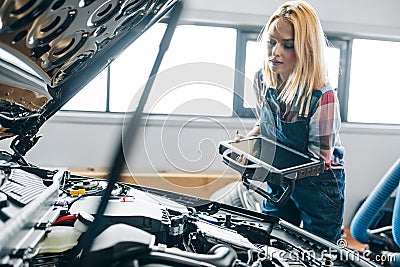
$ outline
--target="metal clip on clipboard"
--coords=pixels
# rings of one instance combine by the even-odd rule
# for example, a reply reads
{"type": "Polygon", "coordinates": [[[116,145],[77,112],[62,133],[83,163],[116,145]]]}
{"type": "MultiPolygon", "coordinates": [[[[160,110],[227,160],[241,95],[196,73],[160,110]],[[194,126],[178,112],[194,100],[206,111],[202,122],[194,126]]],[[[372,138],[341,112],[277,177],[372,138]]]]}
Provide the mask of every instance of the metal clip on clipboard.
{"type": "Polygon", "coordinates": [[[243,184],[248,190],[252,190],[273,203],[277,206],[284,205],[294,191],[296,180],[303,178],[320,174],[324,171],[324,161],[313,158],[265,137],[258,136],[243,139],[236,141],[231,140],[220,142],[219,147],[219,152],[222,156],[223,162],[230,167],[241,173],[243,184]],[[283,191],[281,195],[277,196],[272,195],[251,181],[266,182],[276,185],[280,185],[283,191]],[[242,155],[247,159],[245,164],[239,163],[236,158],[242,155]]]}

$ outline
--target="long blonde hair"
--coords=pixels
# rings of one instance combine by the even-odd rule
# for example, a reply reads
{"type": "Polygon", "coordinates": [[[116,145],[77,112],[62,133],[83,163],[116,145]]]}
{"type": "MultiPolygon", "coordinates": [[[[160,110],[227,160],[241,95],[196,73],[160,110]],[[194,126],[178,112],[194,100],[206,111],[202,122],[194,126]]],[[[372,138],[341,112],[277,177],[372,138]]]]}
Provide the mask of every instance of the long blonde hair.
{"type": "MultiPolygon", "coordinates": [[[[294,46],[296,58],[296,63],[294,68],[287,80],[279,95],[280,100],[286,104],[293,105],[294,98],[297,98],[294,104],[296,105],[300,104],[300,113],[306,101],[306,117],[308,114],[310,101],[313,89],[320,89],[328,84],[327,72],[327,68],[325,60],[325,49],[327,46],[327,40],[318,17],[313,8],[306,1],[289,1],[280,6],[269,19],[261,34],[262,41],[265,39],[271,26],[276,27],[274,22],[281,19],[285,19],[293,25],[294,33],[294,46]]],[[[268,87],[277,88],[278,84],[278,75],[270,70],[266,64],[264,64],[264,74],[268,87]]]]}

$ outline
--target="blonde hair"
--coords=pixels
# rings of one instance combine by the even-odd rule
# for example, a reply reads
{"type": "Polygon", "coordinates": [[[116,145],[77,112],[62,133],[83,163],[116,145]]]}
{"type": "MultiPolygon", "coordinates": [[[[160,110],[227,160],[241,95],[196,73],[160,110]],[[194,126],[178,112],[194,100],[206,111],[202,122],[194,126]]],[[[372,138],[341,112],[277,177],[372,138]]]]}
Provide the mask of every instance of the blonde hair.
{"type": "MultiPolygon", "coordinates": [[[[325,61],[325,48],[327,45],[327,40],[318,17],[313,8],[306,1],[290,1],[281,5],[273,14],[269,19],[262,32],[261,38],[264,39],[271,27],[277,27],[275,22],[283,18],[292,24],[294,31],[294,47],[296,58],[296,63],[294,69],[287,79],[286,82],[279,95],[280,100],[286,104],[292,105],[297,94],[295,105],[300,104],[300,114],[306,101],[305,116],[308,116],[309,106],[313,89],[320,89],[328,84],[327,75],[327,67],[325,61]]],[[[274,73],[264,64],[264,78],[269,87],[277,88],[278,84],[278,75],[274,73]]]]}

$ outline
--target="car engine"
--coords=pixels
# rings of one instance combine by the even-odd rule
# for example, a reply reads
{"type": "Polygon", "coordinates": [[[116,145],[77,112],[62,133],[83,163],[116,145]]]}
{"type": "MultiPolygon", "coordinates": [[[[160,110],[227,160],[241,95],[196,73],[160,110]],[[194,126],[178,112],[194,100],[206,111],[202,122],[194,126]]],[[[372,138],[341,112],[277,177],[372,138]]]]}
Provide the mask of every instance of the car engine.
{"type": "Polygon", "coordinates": [[[1,166],[2,184],[0,188],[2,201],[0,213],[2,228],[0,239],[2,245],[0,257],[1,266],[199,266],[372,266],[372,263],[357,253],[342,246],[330,243],[280,219],[248,210],[204,199],[161,190],[123,183],[115,183],[101,223],[96,226],[96,235],[89,247],[84,243],[85,236],[93,225],[96,212],[108,183],[106,179],[96,179],[72,175],[66,170],[51,171],[33,167],[25,167],[3,160],[1,166]]]}

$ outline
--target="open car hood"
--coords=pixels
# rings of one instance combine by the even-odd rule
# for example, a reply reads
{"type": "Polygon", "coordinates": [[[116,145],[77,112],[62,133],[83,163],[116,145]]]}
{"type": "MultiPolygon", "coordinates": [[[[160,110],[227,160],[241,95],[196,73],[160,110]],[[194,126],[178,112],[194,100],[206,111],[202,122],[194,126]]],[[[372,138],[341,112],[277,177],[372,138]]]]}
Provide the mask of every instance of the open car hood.
{"type": "Polygon", "coordinates": [[[103,1],[85,0],[56,0],[50,1],[40,0],[6,0],[0,2],[0,139],[17,136],[12,145],[12,149],[20,155],[24,155],[37,141],[36,134],[40,127],[91,80],[106,67],[128,46],[152,25],[168,13],[177,1],[173,0],[107,0],[103,1]]]}

